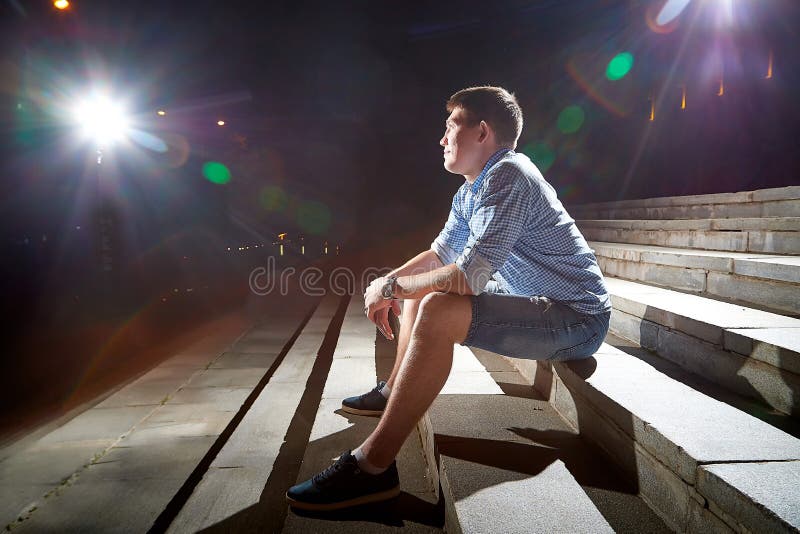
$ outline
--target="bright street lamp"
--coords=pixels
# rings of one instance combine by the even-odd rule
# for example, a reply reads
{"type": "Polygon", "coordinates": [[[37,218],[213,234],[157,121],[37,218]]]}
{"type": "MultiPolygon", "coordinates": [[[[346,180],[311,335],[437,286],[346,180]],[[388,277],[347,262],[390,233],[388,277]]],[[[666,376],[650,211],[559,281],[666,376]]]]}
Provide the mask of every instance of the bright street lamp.
{"type": "Polygon", "coordinates": [[[99,149],[124,138],[129,130],[129,121],[122,106],[112,101],[107,95],[97,95],[79,102],[73,112],[74,120],[80,127],[84,137],[93,141],[99,149]]]}

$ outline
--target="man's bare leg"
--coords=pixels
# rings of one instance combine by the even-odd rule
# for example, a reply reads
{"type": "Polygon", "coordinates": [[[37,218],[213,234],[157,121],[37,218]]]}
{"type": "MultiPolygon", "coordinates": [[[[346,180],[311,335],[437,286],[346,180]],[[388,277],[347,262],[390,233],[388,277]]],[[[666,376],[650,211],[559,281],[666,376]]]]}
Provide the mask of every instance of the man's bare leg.
{"type": "Polygon", "coordinates": [[[377,427],[360,448],[370,465],[379,468],[385,468],[391,464],[408,436],[420,418],[430,406],[447,380],[452,364],[453,344],[466,338],[472,317],[470,297],[443,293],[430,293],[420,301],[407,346],[397,372],[393,371],[394,385],[385,411],[377,427]]]}
{"type": "Polygon", "coordinates": [[[398,336],[397,350],[395,362],[391,373],[387,381],[388,388],[393,388],[399,371],[410,341],[412,329],[418,313],[420,303],[420,299],[408,300],[403,301],[403,306],[402,315],[400,319],[400,330],[398,336]]]}

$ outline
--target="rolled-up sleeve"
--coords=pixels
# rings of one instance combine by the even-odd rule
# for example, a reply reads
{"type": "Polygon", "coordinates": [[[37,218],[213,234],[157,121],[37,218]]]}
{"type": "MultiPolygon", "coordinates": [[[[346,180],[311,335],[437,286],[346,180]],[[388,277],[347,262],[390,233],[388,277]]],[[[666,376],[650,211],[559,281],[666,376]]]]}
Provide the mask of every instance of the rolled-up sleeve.
{"type": "Polygon", "coordinates": [[[472,216],[469,221],[470,232],[461,254],[456,258],[455,263],[464,273],[473,294],[480,294],[493,274],[501,268],[508,258],[513,248],[523,233],[527,221],[531,203],[531,188],[528,180],[516,178],[512,173],[497,172],[493,169],[492,173],[486,176],[483,193],[476,200],[472,216]]]}
{"type": "Polygon", "coordinates": [[[470,229],[466,220],[462,215],[460,211],[459,194],[462,192],[459,190],[454,196],[449,215],[444,227],[431,245],[431,249],[435,252],[444,265],[453,264],[463,249],[470,234],[470,229]]]}

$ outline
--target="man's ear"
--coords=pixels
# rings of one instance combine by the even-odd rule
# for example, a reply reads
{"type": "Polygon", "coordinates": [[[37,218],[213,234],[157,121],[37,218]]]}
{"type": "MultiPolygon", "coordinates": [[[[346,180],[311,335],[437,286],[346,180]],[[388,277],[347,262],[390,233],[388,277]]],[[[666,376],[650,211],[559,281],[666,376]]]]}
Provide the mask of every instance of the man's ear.
{"type": "Polygon", "coordinates": [[[481,120],[479,125],[481,132],[480,131],[479,141],[482,142],[486,140],[490,132],[490,128],[486,122],[482,120],[481,120]]]}

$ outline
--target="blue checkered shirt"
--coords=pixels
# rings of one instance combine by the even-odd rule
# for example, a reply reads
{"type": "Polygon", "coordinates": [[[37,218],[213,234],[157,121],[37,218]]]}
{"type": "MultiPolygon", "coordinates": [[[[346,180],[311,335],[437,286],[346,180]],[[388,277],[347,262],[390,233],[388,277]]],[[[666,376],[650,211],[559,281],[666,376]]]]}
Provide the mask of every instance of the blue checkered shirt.
{"type": "Polygon", "coordinates": [[[465,275],[473,293],[478,294],[485,291],[528,296],[544,296],[567,305],[582,313],[596,314],[611,310],[610,298],[594,254],[559,200],[553,188],[527,156],[504,148],[493,155],[473,183],[465,182],[455,194],[446,224],[431,247],[445,265],[455,263],[465,275]]]}

